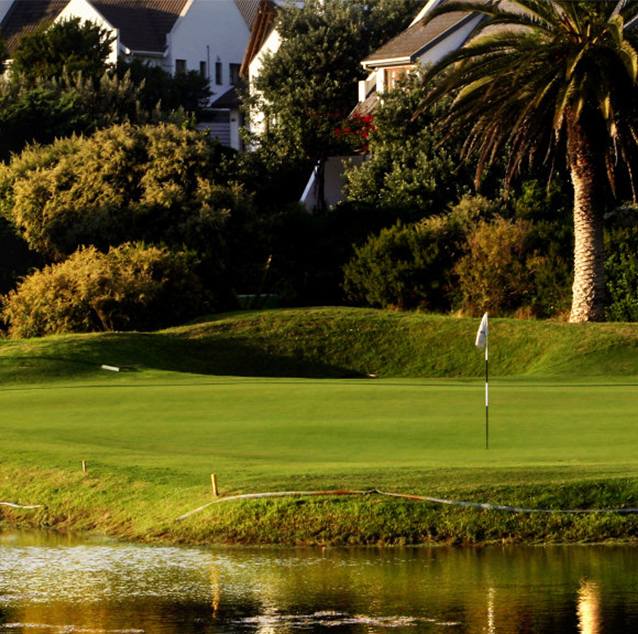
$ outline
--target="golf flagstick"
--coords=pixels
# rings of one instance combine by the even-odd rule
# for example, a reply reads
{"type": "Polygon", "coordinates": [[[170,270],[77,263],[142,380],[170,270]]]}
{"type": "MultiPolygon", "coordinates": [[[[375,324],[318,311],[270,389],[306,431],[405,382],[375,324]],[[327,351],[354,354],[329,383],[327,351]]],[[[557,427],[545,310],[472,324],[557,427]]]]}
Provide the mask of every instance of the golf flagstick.
{"type": "Polygon", "coordinates": [[[488,347],[488,313],[486,312],[483,317],[477,334],[475,345],[479,348],[485,348],[485,393],[486,415],[486,425],[485,430],[486,449],[489,449],[489,392],[488,347]]]}

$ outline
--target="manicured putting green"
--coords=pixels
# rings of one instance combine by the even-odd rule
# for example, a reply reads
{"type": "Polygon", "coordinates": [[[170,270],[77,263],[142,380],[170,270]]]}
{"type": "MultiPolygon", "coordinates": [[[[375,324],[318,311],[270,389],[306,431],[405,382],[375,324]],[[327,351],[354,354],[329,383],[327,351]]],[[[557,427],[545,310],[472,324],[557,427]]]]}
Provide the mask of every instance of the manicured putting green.
{"type": "Polygon", "coordinates": [[[296,479],[310,476],[315,481],[347,485],[358,477],[392,483],[388,474],[438,471],[440,479],[455,471],[470,470],[475,481],[481,470],[500,472],[501,482],[508,470],[535,474],[541,481],[544,474],[577,472],[579,477],[634,476],[638,470],[638,380],[550,381],[495,379],[490,382],[490,450],[485,449],[484,383],[480,380],[362,379],[340,380],[264,379],[167,374],[150,376],[140,375],[107,375],[99,382],[13,386],[0,389],[0,444],[13,463],[45,468],[76,469],[82,459],[88,461],[90,469],[127,473],[139,480],[193,486],[215,471],[226,489],[238,490],[263,489],[276,482],[294,483],[296,479]]]}

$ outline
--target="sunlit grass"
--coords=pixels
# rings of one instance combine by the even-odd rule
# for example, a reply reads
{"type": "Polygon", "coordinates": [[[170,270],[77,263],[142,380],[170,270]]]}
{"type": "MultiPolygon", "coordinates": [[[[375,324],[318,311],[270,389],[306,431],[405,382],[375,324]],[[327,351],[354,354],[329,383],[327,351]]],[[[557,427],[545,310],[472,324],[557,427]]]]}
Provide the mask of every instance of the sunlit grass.
{"type": "MultiPolygon", "coordinates": [[[[529,333],[550,332],[543,345],[546,372],[530,360],[525,375],[500,374],[497,352],[490,387],[489,450],[487,446],[483,379],[476,378],[311,378],[227,376],[169,371],[170,364],[187,367],[187,354],[175,340],[163,347],[150,335],[84,336],[2,344],[4,381],[0,387],[0,501],[46,505],[35,513],[0,509],[7,519],[78,530],[97,530],[125,537],[216,542],[354,543],[494,540],[498,537],[548,540],[547,525],[538,519],[496,521],[478,511],[443,510],[402,501],[369,498],[303,502],[285,501],[230,504],[213,507],[181,524],[173,519],[212,500],[210,474],[216,473],[222,495],[267,491],[347,489],[373,489],[537,508],[599,508],[638,507],[638,414],[638,380],[627,374],[633,366],[634,327],[616,325],[614,332],[588,327],[581,348],[601,361],[597,366],[573,353],[570,361],[557,362],[551,338],[566,349],[574,331],[553,331],[553,324],[523,324],[529,333]],[[100,369],[100,362],[129,367],[118,373],[100,369]],[[81,460],[88,463],[88,473],[81,472],[81,460]],[[42,370],[53,365],[57,373],[42,370]]],[[[638,530],[632,517],[602,522],[593,518],[558,519],[552,535],[565,540],[627,538],[638,530]]],[[[259,315],[220,321],[227,330],[239,329],[266,363],[269,349],[259,334],[259,315]]],[[[502,321],[493,326],[492,348],[524,349],[516,322],[502,321]]],[[[202,348],[194,357],[212,369],[219,360],[206,358],[216,337],[207,323],[204,334],[183,329],[202,348]]],[[[482,371],[482,355],[473,348],[471,332],[470,345],[449,343],[452,358],[463,353],[482,371]]],[[[341,318],[378,318],[374,313],[351,311],[341,318]]],[[[267,326],[271,334],[275,328],[290,328],[272,316],[267,326]]],[[[232,338],[216,343],[230,354],[232,338]]],[[[417,315],[411,315],[411,327],[424,327],[417,315]]],[[[392,367],[399,362],[388,354],[382,361],[392,367]]],[[[301,333],[301,312],[291,311],[299,329],[301,333]]],[[[445,326],[458,329],[457,320],[448,318],[445,326]]],[[[431,347],[431,355],[441,355],[441,348],[431,347]]],[[[311,311],[306,316],[318,321],[318,313],[311,311]]],[[[344,359],[353,351],[341,350],[344,359]]]]}

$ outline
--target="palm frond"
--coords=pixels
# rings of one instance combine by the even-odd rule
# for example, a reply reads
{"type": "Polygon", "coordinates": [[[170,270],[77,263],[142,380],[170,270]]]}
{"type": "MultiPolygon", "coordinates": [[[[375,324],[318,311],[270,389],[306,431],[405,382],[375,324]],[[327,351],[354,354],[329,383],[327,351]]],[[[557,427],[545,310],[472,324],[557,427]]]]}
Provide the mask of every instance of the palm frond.
{"type": "Polygon", "coordinates": [[[451,134],[463,132],[466,136],[463,148],[464,156],[477,155],[477,177],[504,147],[510,148],[508,174],[513,175],[525,160],[538,156],[546,160],[568,130],[567,121],[598,122],[608,142],[603,153],[610,182],[615,178],[609,169],[618,163],[618,156],[628,155],[628,144],[636,146],[635,129],[628,133],[628,125],[619,123],[625,112],[623,104],[630,98],[638,100],[638,35],[626,29],[627,20],[638,19],[638,1],[623,0],[587,6],[571,0],[533,0],[469,1],[447,1],[431,13],[430,19],[447,12],[472,11],[483,17],[466,44],[437,62],[424,76],[424,109],[444,95],[454,93],[455,97],[443,120],[451,134]]]}

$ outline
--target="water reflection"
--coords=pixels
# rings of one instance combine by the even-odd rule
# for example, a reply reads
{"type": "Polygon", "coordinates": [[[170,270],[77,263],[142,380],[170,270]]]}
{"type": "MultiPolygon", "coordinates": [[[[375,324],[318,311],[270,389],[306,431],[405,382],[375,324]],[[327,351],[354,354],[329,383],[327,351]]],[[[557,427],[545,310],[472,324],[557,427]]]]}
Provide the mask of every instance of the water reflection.
{"type": "Polygon", "coordinates": [[[487,618],[487,630],[488,634],[495,634],[496,632],[494,614],[494,597],[495,591],[493,587],[489,587],[487,594],[488,601],[487,618]]]}
{"type": "Polygon", "coordinates": [[[601,608],[600,601],[600,589],[596,582],[589,580],[582,580],[578,595],[578,619],[581,634],[601,634],[600,625],[600,612],[601,608]]]}
{"type": "Polygon", "coordinates": [[[460,634],[617,634],[638,631],[638,549],[614,548],[407,549],[387,550],[222,549],[174,548],[79,542],[67,537],[0,532],[0,632],[68,634],[102,632],[117,634],[215,634],[231,632],[258,634],[297,634],[301,632],[452,632],[460,634]]]}

